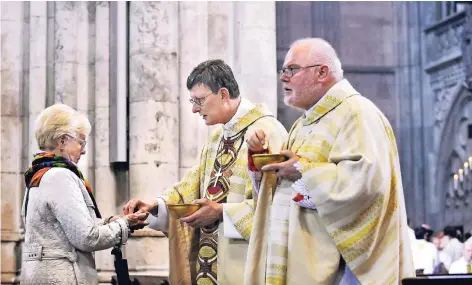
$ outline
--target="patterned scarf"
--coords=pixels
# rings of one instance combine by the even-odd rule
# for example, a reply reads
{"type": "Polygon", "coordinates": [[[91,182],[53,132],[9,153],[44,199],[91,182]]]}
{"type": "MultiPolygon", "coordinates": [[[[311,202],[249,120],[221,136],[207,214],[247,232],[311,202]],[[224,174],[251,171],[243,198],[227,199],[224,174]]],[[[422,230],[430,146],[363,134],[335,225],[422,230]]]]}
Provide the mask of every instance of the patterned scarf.
{"type": "Polygon", "coordinates": [[[54,167],[59,167],[68,169],[78,176],[84,183],[88,193],[94,205],[96,217],[101,219],[101,215],[99,211],[90,185],[83,175],[79,168],[73,163],[69,160],[61,156],[56,155],[52,153],[46,152],[36,153],[32,162],[32,166],[25,172],[25,184],[28,189],[26,205],[27,205],[28,199],[29,189],[32,187],[38,187],[40,183],[42,176],[50,169],[54,167]]]}

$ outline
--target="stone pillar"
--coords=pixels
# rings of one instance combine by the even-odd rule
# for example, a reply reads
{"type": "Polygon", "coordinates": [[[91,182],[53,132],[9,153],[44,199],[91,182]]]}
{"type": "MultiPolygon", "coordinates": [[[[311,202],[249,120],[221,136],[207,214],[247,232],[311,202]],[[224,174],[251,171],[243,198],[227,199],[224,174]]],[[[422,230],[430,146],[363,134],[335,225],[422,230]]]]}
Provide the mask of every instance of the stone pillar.
{"type": "MultiPolygon", "coordinates": [[[[130,197],[148,200],[153,199],[178,180],[179,164],[179,103],[178,99],[179,89],[179,78],[177,54],[178,50],[178,2],[130,2],[130,21],[129,70],[129,165],[130,197]]],[[[131,270],[147,272],[152,272],[156,275],[168,275],[168,244],[167,239],[153,236],[156,232],[149,230],[140,232],[140,237],[133,238],[127,245],[127,252],[134,253],[127,256],[131,270]]]]}
{"type": "MultiPolygon", "coordinates": [[[[409,2],[404,2],[406,10],[403,14],[397,10],[396,19],[403,19],[403,26],[398,26],[397,41],[397,79],[402,78],[397,84],[396,91],[397,92],[398,112],[404,112],[402,116],[397,116],[397,130],[400,130],[400,124],[402,124],[402,130],[399,138],[402,142],[402,148],[399,153],[404,157],[409,156],[408,160],[402,161],[402,178],[408,216],[415,225],[419,225],[426,222],[425,209],[425,202],[428,198],[425,191],[426,187],[430,184],[429,179],[425,179],[428,175],[428,168],[426,156],[427,150],[424,138],[424,129],[423,112],[427,99],[420,83],[424,80],[421,57],[421,37],[416,37],[416,35],[423,35],[422,31],[421,20],[419,9],[419,3],[409,2]],[[406,140],[402,137],[404,134],[408,140],[409,144],[405,144],[406,140]]],[[[401,4],[394,2],[394,9],[401,4]]]]}
{"type": "MultiPolygon", "coordinates": [[[[93,39],[93,34],[89,34],[89,15],[86,2],[80,2],[67,1],[63,2],[54,2],[54,34],[47,35],[54,38],[55,46],[50,48],[54,48],[53,56],[54,92],[54,103],[63,103],[88,115],[89,105],[89,83],[91,78],[89,78],[89,41],[93,39]]],[[[78,165],[84,174],[93,186],[93,172],[89,171],[89,154],[86,153],[81,159],[78,165]]],[[[90,146],[93,136],[89,138],[87,152],[93,152],[90,146]]],[[[89,117],[92,125],[95,122],[89,117]]]]}
{"type": "Polygon", "coordinates": [[[21,261],[19,246],[21,237],[20,220],[21,199],[24,189],[22,162],[22,149],[25,143],[22,134],[22,108],[21,101],[24,89],[23,74],[23,38],[25,26],[24,22],[25,14],[25,6],[30,4],[23,2],[1,2],[1,37],[2,41],[1,50],[1,105],[0,114],[1,136],[1,165],[0,169],[1,205],[1,283],[8,283],[14,281],[21,261]]]}
{"type": "MultiPolygon", "coordinates": [[[[89,17],[93,19],[90,24],[91,41],[93,41],[91,54],[94,54],[90,72],[89,92],[84,94],[90,94],[92,104],[90,106],[89,118],[94,121],[92,133],[93,139],[93,145],[89,145],[90,168],[89,174],[93,174],[95,180],[94,187],[95,197],[100,208],[102,216],[105,217],[118,214],[122,212],[117,200],[118,189],[115,176],[109,158],[110,151],[109,150],[110,100],[109,83],[110,79],[109,58],[109,50],[110,46],[109,37],[109,23],[110,15],[109,2],[94,2],[89,9],[89,17]]],[[[97,269],[99,273],[99,281],[108,284],[115,273],[113,262],[114,258],[111,254],[111,249],[99,251],[95,254],[97,269]]]]}
{"type": "Polygon", "coordinates": [[[93,66],[95,54],[94,52],[95,44],[95,7],[96,3],[83,1],[84,2],[74,2],[75,6],[74,8],[76,31],[74,31],[75,37],[74,41],[75,47],[75,64],[72,64],[73,75],[75,73],[73,84],[75,83],[75,90],[72,90],[71,96],[76,103],[76,109],[87,116],[92,126],[92,131],[88,139],[88,146],[86,146],[86,152],[81,158],[78,165],[85,176],[93,186],[95,181],[94,172],[94,156],[97,152],[94,147],[95,134],[94,129],[95,125],[94,112],[94,72],[93,66]]]}
{"type": "Polygon", "coordinates": [[[232,48],[232,41],[231,37],[234,33],[233,26],[233,6],[232,2],[207,2],[207,9],[207,39],[206,43],[208,52],[208,59],[221,59],[227,62],[232,68],[234,73],[233,59],[231,55],[233,51],[232,48]]]}
{"type": "Polygon", "coordinates": [[[275,116],[277,113],[277,76],[275,19],[275,2],[253,2],[243,1],[241,2],[229,2],[224,4],[233,5],[233,9],[231,20],[229,24],[232,30],[229,34],[230,50],[230,62],[235,71],[240,87],[241,95],[251,100],[255,103],[265,102],[275,116]]]}
{"type": "Polygon", "coordinates": [[[180,109],[180,149],[181,159],[180,178],[184,175],[188,169],[196,163],[195,158],[198,154],[212,129],[205,126],[202,120],[196,115],[191,113],[191,105],[186,101],[189,96],[186,86],[186,79],[193,68],[202,61],[210,59],[221,59],[227,62],[232,68],[239,85],[242,96],[251,100],[255,103],[265,102],[275,115],[277,111],[277,102],[276,98],[277,82],[275,44],[275,2],[239,2],[235,3],[227,2],[179,2],[179,32],[181,96],[180,109]],[[185,139],[189,137],[198,138],[192,141],[185,139]],[[262,19],[261,14],[268,15],[262,19]]]}
{"type": "Polygon", "coordinates": [[[215,24],[212,20],[212,16],[208,15],[209,6],[214,2],[179,2],[179,70],[180,88],[179,113],[179,124],[180,158],[179,179],[182,179],[191,167],[198,163],[196,159],[200,152],[209,134],[209,129],[198,114],[193,114],[191,110],[192,106],[189,101],[190,95],[186,85],[187,78],[194,67],[204,61],[209,59],[209,51],[213,47],[208,43],[209,23],[215,24]]]}
{"type": "Polygon", "coordinates": [[[46,105],[46,87],[47,65],[47,2],[30,2],[30,22],[29,45],[29,75],[28,110],[28,144],[29,146],[27,154],[28,159],[27,164],[28,166],[31,162],[34,154],[40,151],[39,150],[34,134],[34,124],[37,117],[41,111],[45,109],[46,105]]]}
{"type": "MultiPolygon", "coordinates": [[[[406,36],[411,40],[408,43],[408,52],[403,55],[409,57],[408,68],[408,80],[412,80],[407,84],[409,92],[400,91],[397,96],[398,106],[403,103],[408,102],[405,99],[405,94],[409,95],[411,126],[408,130],[411,134],[413,138],[421,138],[423,129],[422,112],[422,98],[417,95],[422,93],[420,82],[422,81],[421,56],[420,37],[415,40],[415,35],[422,35],[418,7],[418,3],[407,3],[407,23],[408,23],[406,36]]],[[[425,161],[424,154],[424,140],[418,139],[413,139],[411,142],[412,157],[411,158],[414,166],[411,172],[410,181],[403,184],[404,192],[410,193],[415,198],[406,200],[406,204],[412,209],[414,209],[415,213],[407,212],[410,217],[416,220],[416,224],[420,224],[422,220],[425,221],[424,210],[424,202],[426,199],[424,192],[425,161]]],[[[397,119],[397,127],[400,122],[406,123],[407,120],[401,120],[401,118],[407,118],[402,116],[397,119]]],[[[407,86],[397,86],[398,89],[403,89],[407,86]]],[[[400,65],[400,69],[404,69],[404,65],[400,65]]],[[[406,174],[403,170],[401,174],[406,174]]]]}
{"type": "Polygon", "coordinates": [[[70,106],[73,108],[77,108],[77,100],[75,96],[77,89],[77,69],[76,71],[78,43],[77,38],[77,18],[76,7],[80,5],[79,2],[66,1],[62,2],[54,2],[55,7],[54,14],[54,35],[49,35],[54,37],[55,46],[54,53],[54,78],[55,86],[54,90],[55,98],[55,104],[60,102],[70,106]]]}

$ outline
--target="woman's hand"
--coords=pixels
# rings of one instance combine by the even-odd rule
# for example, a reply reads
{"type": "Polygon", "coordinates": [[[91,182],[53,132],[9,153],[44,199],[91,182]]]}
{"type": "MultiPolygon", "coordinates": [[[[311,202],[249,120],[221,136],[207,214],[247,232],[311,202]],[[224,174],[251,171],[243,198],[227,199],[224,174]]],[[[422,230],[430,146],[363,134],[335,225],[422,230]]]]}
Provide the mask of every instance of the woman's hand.
{"type": "Polygon", "coordinates": [[[116,215],[112,217],[108,219],[107,219],[105,223],[109,223],[115,221],[115,220],[120,218],[124,218],[124,215],[116,215]]]}
{"type": "Polygon", "coordinates": [[[138,213],[129,214],[124,216],[124,217],[128,222],[129,227],[132,231],[144,228],[146,226],[149,224],[146,220],[149,214],[148,212],[143,213],[141,212],[136,212],[138,213]]]}

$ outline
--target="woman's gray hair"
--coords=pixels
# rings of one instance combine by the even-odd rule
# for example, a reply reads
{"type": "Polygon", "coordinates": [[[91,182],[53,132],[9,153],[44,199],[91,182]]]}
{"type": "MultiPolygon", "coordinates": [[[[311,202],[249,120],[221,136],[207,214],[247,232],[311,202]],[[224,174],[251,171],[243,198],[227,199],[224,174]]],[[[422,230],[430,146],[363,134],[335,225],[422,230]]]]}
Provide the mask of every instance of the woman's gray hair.
{"type": "Polygon", "coordinates": [[[310,57],[312,57],[314,61],[313,64],[323,64],[327,65],[330,71],[336,80],[337,81],[343,79],[343,71],[341,62],[336,52],[332,46],[328,42],[323,39],[319,38],[304,38],[296,41],[291,44],[290,48],[297,45],[302,45],[310,47],[310,57]]]}
{"type": "Polygon", "coordinates": [[[35,122],[35,137],[37,141],[39,149],[45,151],[53,151],[57,146],[57,142],[60,137],[64,135],[70,135],[74,137],[87,136],[91,133],[91,124],[85,115],[64,104],[55,104],[43,110],[38,116],[35,122]]]}

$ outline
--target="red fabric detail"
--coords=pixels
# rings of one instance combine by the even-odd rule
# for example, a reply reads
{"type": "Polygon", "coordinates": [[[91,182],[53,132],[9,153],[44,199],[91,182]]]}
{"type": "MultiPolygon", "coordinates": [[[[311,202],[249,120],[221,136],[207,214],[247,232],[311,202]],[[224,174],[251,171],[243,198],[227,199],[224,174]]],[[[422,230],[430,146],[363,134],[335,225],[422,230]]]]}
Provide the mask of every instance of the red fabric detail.
{"type": "Polygon", "coordinates": [[[84,183],[86,187],[86,189],[89,193],[93,193],[92,190],[91,186],[88,181],[88,180],[84,178],[84,183]]]}
{"type": "Polygon", "coordinates": [[[53,167],[46,167],[37,171],[34,175],[30,183],[30,186],[28,187],[38,187],[42,178],[42,177],[48,170],[52,168],[53,167]]]}
{"type": "MultiPolygon", "coordinates": [[[[46,167],[37,171],[34,175],[31,181],[30,186],[31,187],[38,187],[42,178],[42,177],[46,172],[52,168],[53,167],[46,167]]],[[[88,180],[84,178],[84,182],[86,189],[89,193],[92,193],[92,189],[90,184],[89,184],[88,180]]]]}
{"type": "Polygon", "coordinates": [[[304,196],[300,194],[298,194],[293,198],[291,199],[296,202],[300,202],[300,201],[304,200],[304,196]]]}
{"type": "Polygon", "coordinates": [[[212,195],[216,195],[218,193],[222,190],[221,184],[218,181],[216,185],[217,186],[209,186],[207,190],[208,190],[208,193],[212,195]]]}

